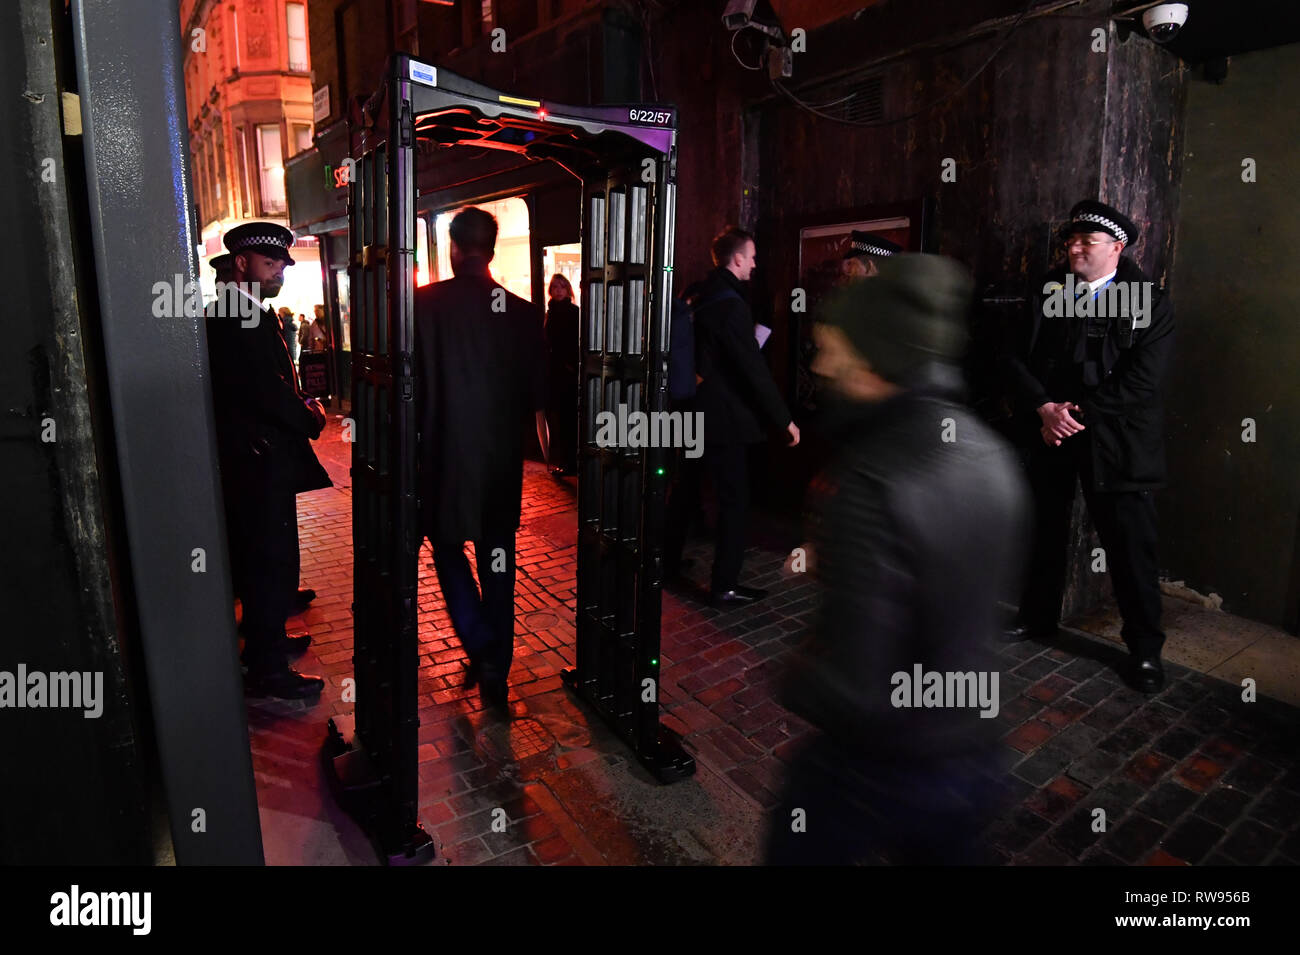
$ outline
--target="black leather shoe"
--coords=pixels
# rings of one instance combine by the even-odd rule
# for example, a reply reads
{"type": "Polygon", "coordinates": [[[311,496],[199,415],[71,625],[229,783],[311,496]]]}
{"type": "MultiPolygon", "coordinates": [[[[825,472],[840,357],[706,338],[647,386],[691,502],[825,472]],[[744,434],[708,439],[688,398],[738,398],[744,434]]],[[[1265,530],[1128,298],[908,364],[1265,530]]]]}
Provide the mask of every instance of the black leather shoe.
{"type": "Polygon", "coordinates": [[[1165,684],[1165,679],[1161,662],[1158,657],[1135,660],[1133,668],[1133,679],[1138,689],[1145,693],[1155,693],[1161,690],[1165,684]]]}
{"type": "Polygon", "coordinates": [[[317,595],[314,589],[306,588],[308,589],[299,589],[296,594],[292,610],[292,614],[300,614],[306,611],[317,595]]]}
{"type": "Polygon", "coordinates": [[[1002,631],[1001,638],[1004,643],[1015,643],[1030,639],[1047,639],[1057,634],[1058,630],[1057,626],[1025,625],[1018,624],[1002,631]]]}
{"type": "Polygon", "coordinates": [[[304,653],[310,647],[312,640],[311,634],[304,632],[293,635],[287,635],[284,642],[286,654],[293,656],[299,656],[304,653]]]}
{"type": "Polygon", "coordinates": [[[510,713],[508,697],[509,691],[508,682],[504,680],[488,680],[481,677],[479,685],[480,697],[486,707],[498,715],[509,717],[510,713]]]}
{"type": "Polygon", "coordinates": [[[741,605],[748,604],[764,599],[768,594],[768,590],[738,586],[728,591],[713,591],[713,600],[717,603],[728,605],[741,605]]]}
{"type": "Polygon", "coordinates": [[[268,674],[249,674],[246,678],[246,688],[252,695],[274,697],[285,699],[300,699],[319,695],[323,689],[324,680],[318,676],[301,674],[294,670],[287,668],[283,672],[268,674]]]}

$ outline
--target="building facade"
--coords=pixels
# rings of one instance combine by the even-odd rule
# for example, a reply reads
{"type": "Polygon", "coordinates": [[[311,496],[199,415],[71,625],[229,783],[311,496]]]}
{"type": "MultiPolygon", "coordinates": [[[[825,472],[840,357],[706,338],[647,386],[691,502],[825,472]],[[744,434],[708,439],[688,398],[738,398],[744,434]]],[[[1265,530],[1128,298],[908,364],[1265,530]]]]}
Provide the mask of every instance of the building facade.
{"type": "MultiPolygon", "coordinates": [[[[223,251],[223,235],[244,220],[264,220],[289,225],[284,165],[290,157],[311,147],[314,133],[308,7],[302,0],[180,0],[187,111],[197,223],[200,236],[200,275],[206,296],[211,294],[215,275],[206,260],[223,251]]],[[[316,241],[309,237],[294,249],[295,266],[286,270],[284,289],[270,304],[310,316],[314,305],[322,300],[316,241]]]]}

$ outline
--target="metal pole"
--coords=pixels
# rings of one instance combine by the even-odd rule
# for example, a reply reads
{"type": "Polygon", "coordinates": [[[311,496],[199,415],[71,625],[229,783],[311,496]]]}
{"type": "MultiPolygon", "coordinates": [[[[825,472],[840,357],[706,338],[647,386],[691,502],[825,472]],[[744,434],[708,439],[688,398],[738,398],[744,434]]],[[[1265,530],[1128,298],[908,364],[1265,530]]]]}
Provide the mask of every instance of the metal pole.
{"type": "Polygon", "coordinates": [[[263,856],[234,629],[224,515],[219,489],[205,331],[201,315],[184,308],[184,283],[197,280],[178,10],[174,0],[73,0],[73,18],[94,255],[125,515],[145,660],[176,859],[179,864],[262,864],[263,856]],[[158,295],[156,283],[181,287],[181,295],[158,295]]]}

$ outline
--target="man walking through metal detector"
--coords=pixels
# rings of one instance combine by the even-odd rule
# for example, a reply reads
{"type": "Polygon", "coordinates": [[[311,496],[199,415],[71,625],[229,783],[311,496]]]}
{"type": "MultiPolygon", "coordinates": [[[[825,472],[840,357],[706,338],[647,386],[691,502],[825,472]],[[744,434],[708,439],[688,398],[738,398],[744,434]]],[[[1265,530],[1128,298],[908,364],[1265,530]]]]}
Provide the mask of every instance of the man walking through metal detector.
{"type": "Polygon", "coordinates": [[[527,418],[531,411],[544,457],[548,454],[546,424],[546,347],[541,310],[498,285],[489,273],[498,230],[495,218],[478,208],[466,208],[450,224],[452,278],[416,290],[414,316],[414,374],[416,385],[419,472],[417,482],[422,532],[432,545],[436,572],[451,619],[468,657],[466,686],[477,684],[484,702],[500,712],[508,709],[508,674],[513,655],[515,533],[520,523],[524,442],[527,418]],[[464,549],[465,541],[473,541],[478,573],[478,588],[464,549]]]}

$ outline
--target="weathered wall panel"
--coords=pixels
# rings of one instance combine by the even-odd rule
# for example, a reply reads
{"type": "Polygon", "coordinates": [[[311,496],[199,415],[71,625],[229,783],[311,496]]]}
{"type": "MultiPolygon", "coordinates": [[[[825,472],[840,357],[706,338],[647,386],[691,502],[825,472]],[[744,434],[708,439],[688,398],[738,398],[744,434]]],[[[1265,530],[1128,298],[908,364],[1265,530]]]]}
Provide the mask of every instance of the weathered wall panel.
{"type": "Polygon", "coordinates": [[[1188,88],[1186,145],[1172,285],[1179,340],[1170,379],[1168,410],[1170,488],[1160,498],[1162,562],[1197,590],[1222,594],[1225,610],[1295,629],[1300,589],[1297,542],[1300,489],[1300,383],[1294,370],[1300,341],[1291,294],[1299,279],[1300,220],[1296,216],[1295,185],[1300,179],[1300,115],[1294,108],[1300,93],[1300,43],[1234,57],[1222,86],[1195,80],[1188,88]],[[1257,182],[1243,182],[1243,159],[1256,160],[1257,182]],[[1258,439],[1243,442],[1243,420],[1254,420],[1258,439]]]}

